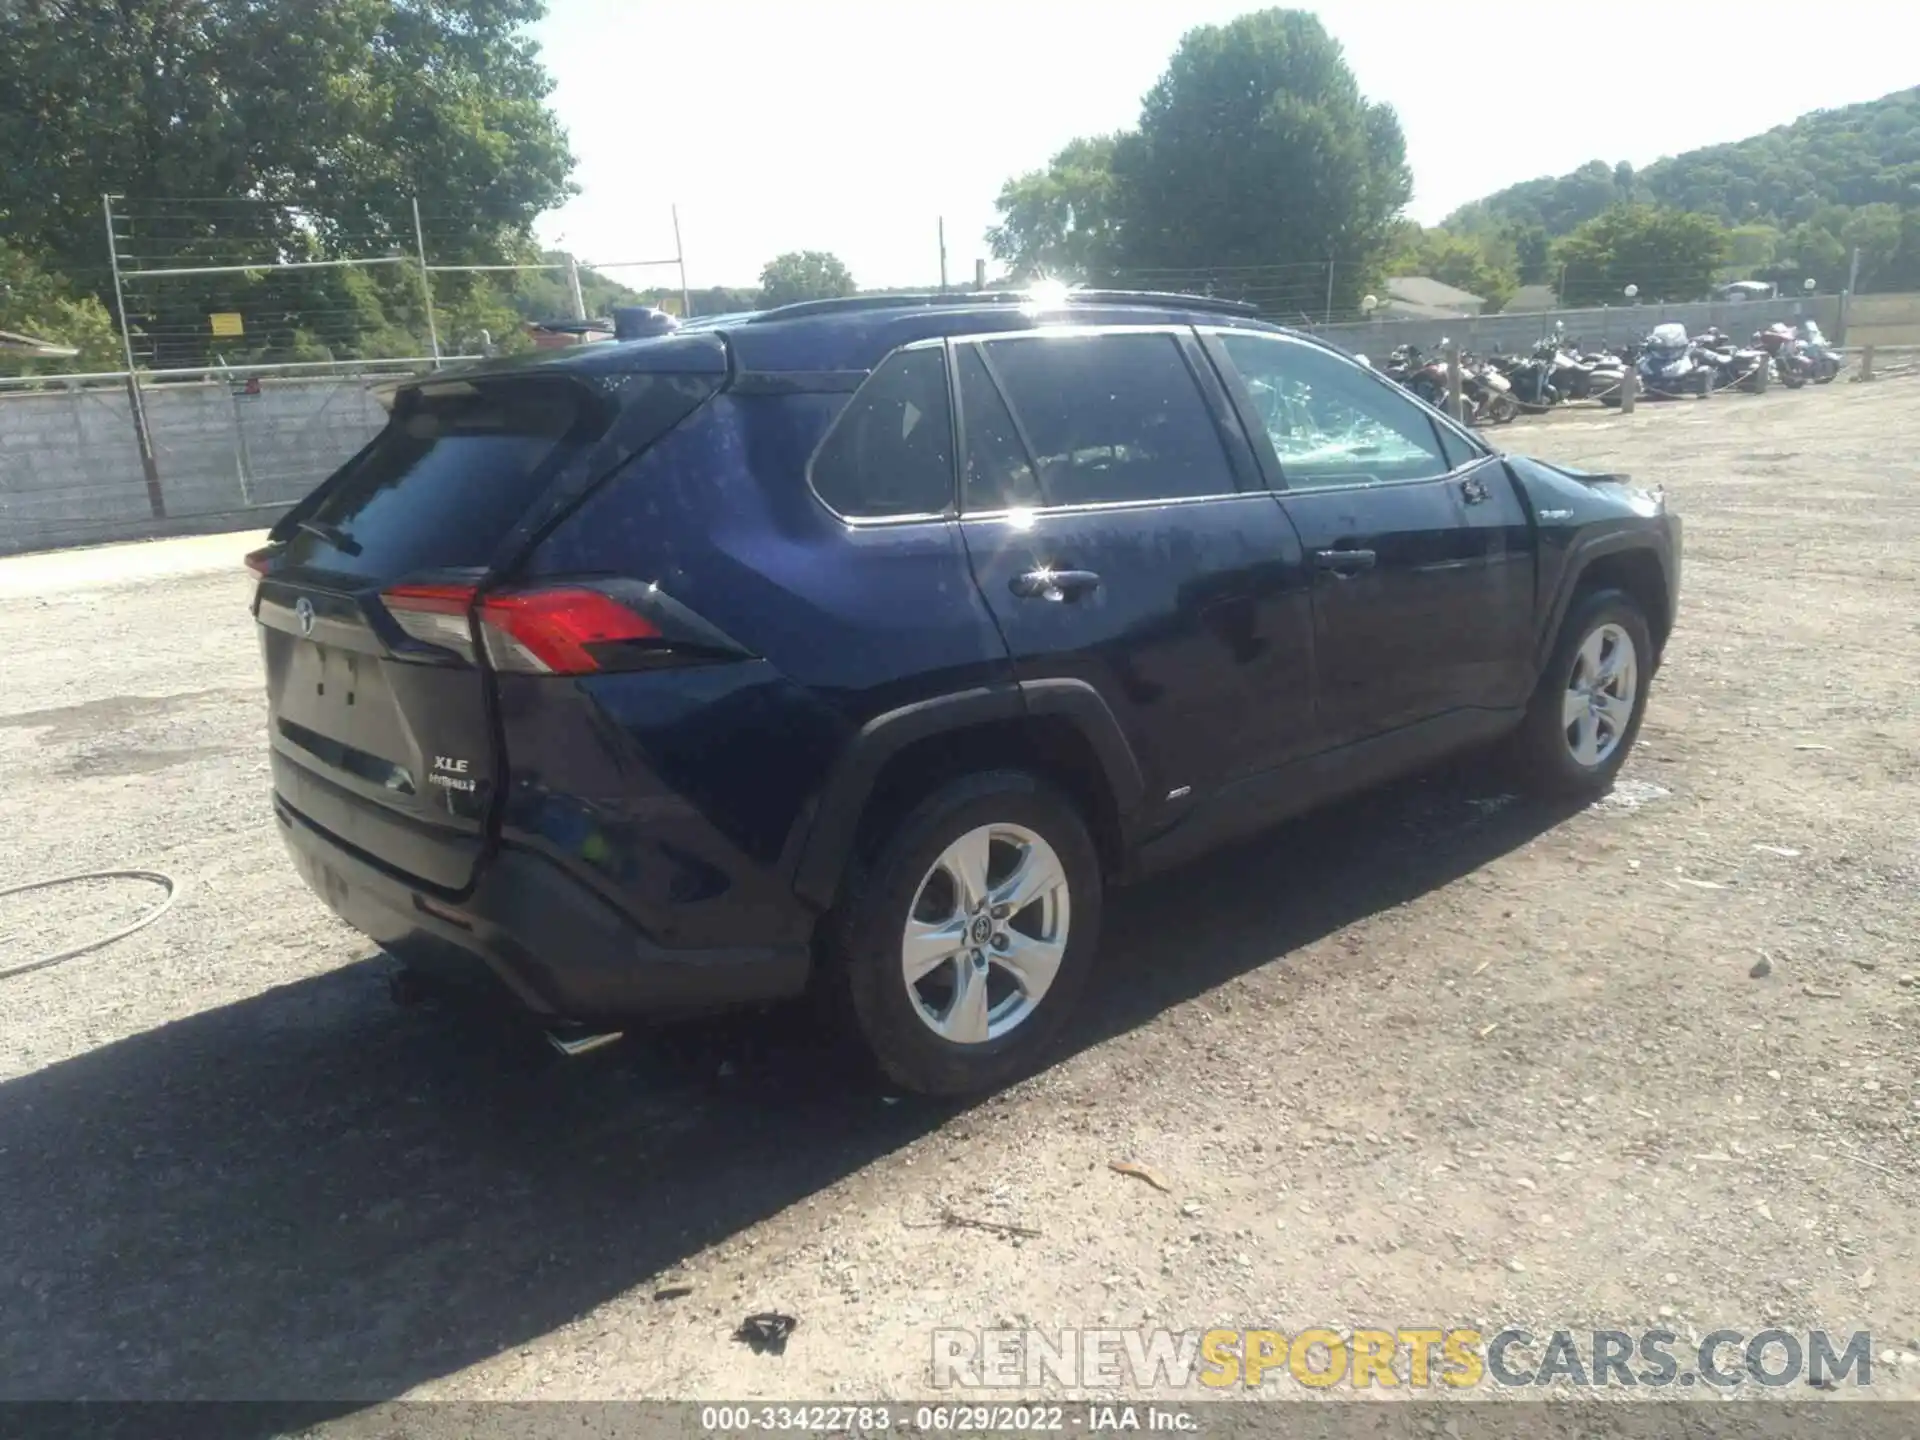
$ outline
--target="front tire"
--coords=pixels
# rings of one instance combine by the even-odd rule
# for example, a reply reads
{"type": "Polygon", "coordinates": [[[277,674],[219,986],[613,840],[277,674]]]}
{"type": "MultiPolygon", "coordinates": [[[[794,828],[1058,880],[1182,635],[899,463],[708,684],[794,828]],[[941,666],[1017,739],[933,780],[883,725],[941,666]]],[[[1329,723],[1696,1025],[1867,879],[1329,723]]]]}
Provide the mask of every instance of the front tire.
{"type": "Polygon", "coordinates": [[[887,1076],[907,1090],[933,1096],[957,1096],[997,1088],[1032,1070],[1050,1048],[1082,988],[1097,944],[1104,889],[1097,852],[1078,810],[1056,790],[1024,771],[995,771],[968,776],[938,789],[899,823],[869,864],[857,867],[836,915],[834,942],[854,1020],[865,1043],[887,1076]]]}
{"type": "Polygon", "coordinates": [[[1522,769],[1536,790],[1558,798],[1592,798],[1607,792],[1630,753],[1642,721],[1654,663],[1650,632],[1643,611],[1623,590],[1601,588],[1576,597],[1516,738],[1522,769]]]}

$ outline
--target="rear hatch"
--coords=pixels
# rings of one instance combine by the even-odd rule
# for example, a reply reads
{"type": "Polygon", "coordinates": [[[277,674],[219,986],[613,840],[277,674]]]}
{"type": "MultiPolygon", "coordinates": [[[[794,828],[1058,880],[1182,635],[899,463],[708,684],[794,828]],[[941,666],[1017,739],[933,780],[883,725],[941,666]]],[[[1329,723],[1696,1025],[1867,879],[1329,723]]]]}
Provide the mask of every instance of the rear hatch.
{"type": "Polygon", "coordinates": [[[711,341],[691,356],[706,375],[608,376],[547,369],[436,380],[398,392],[389,424],[375,441],[276,527],[271,547],[251,562],[262,573],[256,600],[267,680],[272,770],[280,799],[310,821],[395,871],[451,892],[469,884],[486,846],[495,792],[504,775],[491,712],[488,645],[474,643],[474,618],[482,593],[560,496],[583,491],[596,467],[622,462],[684,418],[723,382],[724,351],[711,341]]]}

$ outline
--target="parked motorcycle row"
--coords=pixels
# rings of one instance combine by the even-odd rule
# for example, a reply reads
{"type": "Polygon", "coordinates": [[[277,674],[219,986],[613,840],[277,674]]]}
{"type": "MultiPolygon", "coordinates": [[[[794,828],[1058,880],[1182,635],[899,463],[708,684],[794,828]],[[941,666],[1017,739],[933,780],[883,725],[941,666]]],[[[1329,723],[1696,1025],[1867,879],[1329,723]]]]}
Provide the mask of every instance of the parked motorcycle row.
{"type": "MultiPolygon", "coordinates": [[[[1812,319],[1804,319],[1797,327],[1782,321],[1756,333],[1744,346],[1715,327],[1693,337],[1678,323],[1657,324],[1641,342],[1611,349],[1590,349],[1566,338],[1560,325],[1523,355],[1460,356],[1461,388],[1465,421],[1475,425],[1508,423],[1522,413],[1541,413],[1563,403],[1590,401],[1617,407],[1630,383],[1635,398],[1666,399],[1707,396],[1727,388],[1760,394],[1776,379],[1789,388],[1832,382],[1841,371],[1841,359],[1812,319]]],[[[1418,347],[1403,344],[1392,352],[1380,371],[1430,404],[1444,408],[1449,390],[1445,356],[1424,354],[1418,347]]]]}

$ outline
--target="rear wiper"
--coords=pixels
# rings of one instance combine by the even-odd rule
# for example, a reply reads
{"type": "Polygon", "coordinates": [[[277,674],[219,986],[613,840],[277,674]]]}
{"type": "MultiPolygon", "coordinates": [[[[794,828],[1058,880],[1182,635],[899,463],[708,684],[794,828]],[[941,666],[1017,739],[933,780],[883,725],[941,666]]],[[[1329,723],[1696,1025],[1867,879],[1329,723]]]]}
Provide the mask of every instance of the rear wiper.
{"type": "Polygon", "coordinates": [[[320,539],[342,553],[352,557],[362,553],[362,545],[335,525],[328,522],[304,518],[295,523],[298,529],[320,539]]]}

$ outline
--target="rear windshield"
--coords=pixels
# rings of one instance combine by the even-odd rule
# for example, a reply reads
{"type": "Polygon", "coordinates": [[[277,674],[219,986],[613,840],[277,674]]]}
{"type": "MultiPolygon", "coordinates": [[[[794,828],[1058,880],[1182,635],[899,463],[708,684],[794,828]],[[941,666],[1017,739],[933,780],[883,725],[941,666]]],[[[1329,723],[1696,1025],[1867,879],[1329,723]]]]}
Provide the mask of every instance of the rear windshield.
{"type": "Polygon", "coordinates": [[[333,482],[305,525],[287,537],[288,561],[334,572],[386,580],[416,571],[485,565],[522,515],[581,447],[591,445],[605,427],[607,406],[572,383],[517,381],[510,384],[462,385],[453,393],[405,395],[378,440],[333,482]]]}

